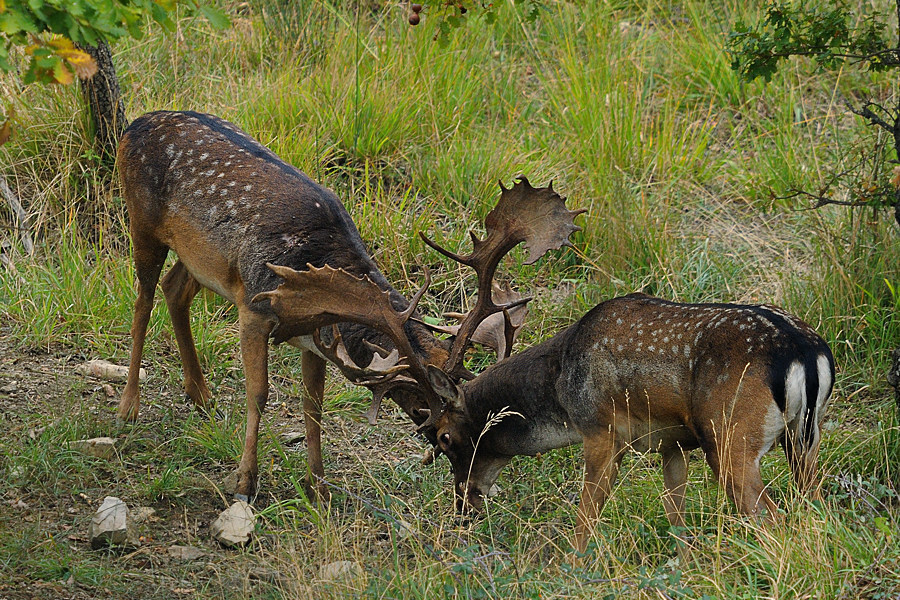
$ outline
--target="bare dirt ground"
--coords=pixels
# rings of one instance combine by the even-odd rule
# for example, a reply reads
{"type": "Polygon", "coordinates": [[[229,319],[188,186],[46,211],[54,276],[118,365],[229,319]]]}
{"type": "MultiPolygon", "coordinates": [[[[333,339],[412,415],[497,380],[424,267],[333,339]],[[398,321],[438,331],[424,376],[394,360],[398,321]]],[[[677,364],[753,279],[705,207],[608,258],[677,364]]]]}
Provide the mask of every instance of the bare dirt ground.
{"type": "MultiPolygon", "coordinates": [[[[279,565],[280,543],[264,533],[254,540],[252,551],[224,549],[211,538],[208,526],[229,503],[221,484],[237,463],[203,458],[203,448],[186,455],[176,447],[181,425],[193,412],[178,389],[152,373],[142,385],[144,402],[138,426],[117,432],[113,420],[122,384],[79,375],[75,368],[91,357],[61,346],[38,351],[18,349],[5,326],[0,337],[0,548],[0,600],[110,598],[263,597],[289,586],[285,573],[296,571],[296,565],[279,565]],[[91,549],[87,534],[90,520],[107,494],[123,498],[133,513],[141,505],[156,512],[137,526],[141,545],[117,551],[91,549]],[[116,437],[117,456],[108,462],[78,457],[64,447],[65,440],[101,436],[116,437]],[[200,462],[171,489],[147,492],[152,482],[164,481],[163,473],[181,461],[200,462]],[[178,546],[191,546],[203,554],[189,561],[179,556],[178,546]]],[[[370,428],[357,408],[332,412],[326,416],[326,469],[330,480],[357,497],[366,495],[371,485],[360,480],[360,465],[373,461],[389,468],[420,464],[424,443],[410,435],[412,427],[397,410],[382,411],[378,427],[370,428]]],[[[292,459],[264,455],[261,446],[261,490],[253,505],[257,509],[302,496],[283,471],[304,471],[305,448],[300,398],[287,397],[276,383],[260,441],[269,447],[286,433],[297,432],[282,446],[292,459]]],[[[242,377],[235,377],[232,390],[217,388],[221,407],[223,395],[242,415],[242,377]]],[[[359,502],[344,502],[331,508],[338,514],[359,510],[359,502]]],[[[385,532],[374,528],[375,543],[385,542],[385,532]]],[[[172,356],[163,369],[179,369],[176,356],[172,356]]],[[[330,376],[331,385],[345,385],[335,376],[330,376]]]]}

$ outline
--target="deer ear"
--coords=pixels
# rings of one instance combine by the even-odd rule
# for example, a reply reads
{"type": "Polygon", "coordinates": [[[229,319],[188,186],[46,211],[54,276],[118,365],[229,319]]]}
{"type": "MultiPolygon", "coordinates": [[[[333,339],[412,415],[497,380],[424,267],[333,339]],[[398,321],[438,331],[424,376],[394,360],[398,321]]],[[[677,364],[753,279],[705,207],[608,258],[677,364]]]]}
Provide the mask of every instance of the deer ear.
{"type": "Polygon", "coordinates": [[[427,365],[427,374],[428,380],[434,391],[451,407],[458,410],[464,410],[463,393],[460,387],[452,381],[448,375],[441,369],[432,365],[427,365]]]}

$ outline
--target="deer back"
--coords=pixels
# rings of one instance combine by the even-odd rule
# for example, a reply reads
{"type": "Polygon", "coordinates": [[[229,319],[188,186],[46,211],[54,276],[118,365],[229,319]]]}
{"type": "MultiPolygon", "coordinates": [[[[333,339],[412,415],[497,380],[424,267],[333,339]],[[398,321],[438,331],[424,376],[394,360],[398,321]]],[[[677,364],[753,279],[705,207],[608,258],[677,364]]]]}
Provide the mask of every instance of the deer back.
{"type": "MultiPolygon", "coordinates": [[[[235,125],[217,117],[200,113],[164,111],[149,113],[133,121],[120,140],[118,160],[133,236],[149,239],[175,251],[193,276],[202,284],[236,304],[243,303],[258,312],[271,313],[268,302],[249,302],[257,294],[275,289],[281,280],[265,264],[270,263],[303,270],[309,265],[320,267],[327,264],[359,276],[367,276],[380,288],[389,292],[396,309],[403,310],[409,303],[388,282],[369,255],[353,221],[335,194],[277,156],[235,125]]],[[[363,340],[388,348],[392,346],[388,337],[359,324],[341,324],[349,355],[360,364],[368,364],[373,353],[363,340]]],[[[431,332],[413,321],[406,326],[414,349],[426,355],[441,346],[431,332]]],[[[276,343],[292,338],[295,334],[287,324],[275,330],[276,343]]]]}

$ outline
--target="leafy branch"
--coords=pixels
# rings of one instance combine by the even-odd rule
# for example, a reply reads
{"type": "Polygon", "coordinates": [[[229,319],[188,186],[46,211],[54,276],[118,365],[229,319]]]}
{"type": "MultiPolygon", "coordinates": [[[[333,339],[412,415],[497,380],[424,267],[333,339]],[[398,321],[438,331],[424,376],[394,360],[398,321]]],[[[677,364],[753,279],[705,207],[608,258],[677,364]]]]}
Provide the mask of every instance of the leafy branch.
{"type": "MultiPolygon", "coordinates": [[[[497,22],[497,10],[493,2],[484,0],[438,0],[433,2],[411,3],[408,18],[410,25],[418,25],[422,19],[429,15],[437,21],[436,32],[433,38],[441,44],[447,44],[453,31],[465,27],[473,14],[483,17],[488,26],[497,22]]],[[[514,0],[514,4],[523,8],[525,21],[531,23],[537,20],[544,5],[543,0],[514,0]]]]}
{"type": "MultiPolygon", "coordinates": [[[[768,82],[777,71],[783,60],[793,56],[811,57],[820,69],[835,69],[847,63],[871,72],[881,72],[900,68],[900,34],[893,43],[888,36],[888,15],[875,11],[869,14],[855,15],[845,0],[833,1],[828,8],[821,3],[775,1],[769,2],[762,20],[755,24],[736,23],[728,37],[726,48],[732,59],[731,66],[745,82],[761,78],[768,82]]],[[[894,146],[888,151],[882,136],[875,135],[874,147],[860,157],[860,164],[836,174],[816,192],[793,189],[784,198],[803,197],[813,201],[813,208],[831,204],[850,206],[895,207],[895,217],[900,224],[900,167],[889,168],[888,164],[897,165],[900,154],[900,98],[894,97],[894,106],[886,107],[870,99],[856,106],[847,101],[847,110],[864,119],[869,126],[888,134],[894,146]],[[844,199],[834,189],[839,187],[846,189],[844,199]]],[[[895,0],[896,18],[900,20],[900,0],[895,0]]]]}
{"type": "Polygon", "coordinates": [[[732,69],[738,72],[743,79],[750,81],[761,77],[767,81],[775,74],[781,61],[792,56],[811,56],[820,67],[834,69],[846,61],[858,64],[871,71],[882,71],[900,66],[900,49],[891,46],[885,35],[886,23],[884,15],[876,12],[865,16],[855,17],[845,1],[839,0],[833,8],[810,7],[805,4],[774,2],[769,3],[762,21],[754,25],[737,22],[728,37],[726,48],[732,58],[732,69]]]}
{"type": "MultiPolygon", "coordinates": [[[[26,84],[35,83],[70,84],[77,78],[87,79],[93,76],[98,68],[93,58],[78,46],[96,46],[101,42],[112,42],[124,37],[140,39],[143,35],[148,18],[171,32],[176,27],[172,17],[180,7],[188,14],[201,14],[216,28],[225,28],[230,22],[222,10],[191,0],[0,0],[0,72],[17,71],[17,63],[13,58],[16,48],[21,50],[26,60],[21,80],[26,84]]],[[[0,128],[0,145],[9,135],[10,110],[0,128]]]]}

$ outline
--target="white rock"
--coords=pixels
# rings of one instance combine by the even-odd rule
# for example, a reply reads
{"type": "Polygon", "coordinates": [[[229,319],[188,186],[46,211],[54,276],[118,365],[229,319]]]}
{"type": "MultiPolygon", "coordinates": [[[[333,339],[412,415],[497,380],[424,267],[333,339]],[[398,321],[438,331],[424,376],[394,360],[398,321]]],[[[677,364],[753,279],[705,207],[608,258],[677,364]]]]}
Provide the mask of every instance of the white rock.
{"type": "Polygon", "coordinates": [[[88,533],[91,545],[95,549],[107,546],[118,546],[122,545],[137,546],[139,542],[133,533],[130,525],[127,504],[118,498],[107,496],[92,519],[90,524],[88,533]]]}
{"type": "Polygon", "coordinates": [[[115,448],[116,440],[109,437],[100,437],[96,438],[71,441],[66,444],[68,448],[90,456],[108,460],[115,456],[115,448]]]}
{"type": "Polygon", "coordinates": [[[305,431],[290,431],[281,434],[280,438],[283,444],[288,446],[298,444],[305,440],[305,431]]]}
{"type": "Polygon", "coordinates": [[[404,540],[410,537],[415,535],[415,528],[411,524],[406,521],[402,520],[397,520],[394,524],[396,532],[397,538],[400,540],[404,540]]]}
{"type": "MultiPolygon", "coordinates": [[[[76,372],[82,375],[97,377],[103,379],[115,381],[127,381],[129,367],[118,365],[102,360],[92,360],[76,367],[76,372]]],[[[142,367],[139,371],[139,380],[143,381],[146,377],[146,371],[142,367]]]]}
{"type": "Polygon", "coordinates": [[[228,547],[242,545],[248,542],[255,527],[256,518],[250,505],[243,501],[237,500],[229,508],[222,512],[219,516],[210,526],[211,533],[218,542],[228,547]]]}

